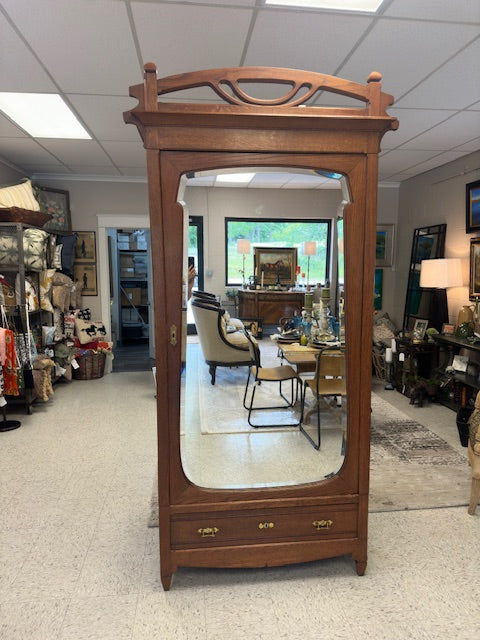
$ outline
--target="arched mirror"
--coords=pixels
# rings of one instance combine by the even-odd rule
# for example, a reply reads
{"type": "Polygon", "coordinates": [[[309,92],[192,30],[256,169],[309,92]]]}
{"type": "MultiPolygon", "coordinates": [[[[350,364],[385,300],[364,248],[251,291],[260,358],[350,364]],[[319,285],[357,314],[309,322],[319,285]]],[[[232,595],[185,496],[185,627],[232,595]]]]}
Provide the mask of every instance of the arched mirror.
{"type": "MultiPolygon", "coordinates": [[[[198,486],[212,488],[250,488],[300,485],[332,477],[342,467],[347,443],[347,397],[329,397],[321,401],[322,441],[320,448],[316,450],[298,427],[283,426],[283,422],[293,422],[301,410],[301,396],[292,408],[263,414],[264,422],[275,422],[275,427],[255,428],[249,424],[243,400],[248,373],[248,366],[218,367],[214,386],[208,365],[209,345],[205,348],[206,335],[188,336],[183,329],[185,360],[181,384],[181,456],[183,468],[188,479],[198,486]]],[[[328,230],[326,246],[317,246],[326,264],[325,272],[328,283],[324,293],[332,292],[331,296],[312,304],[312,335],[308,337],[310,347],[300,346],[312,358],[310,363],[303,364],[301,380],[313,378],[316,358],[322,347],[330,343],[344,345],[344,309],[343,226],[338,220],[348,199],[348,188],[341,176],[319,176],[317,172],[286,167],[246,167],[240,174],[249,181],[249,187],[214,186],[219,176],[227,179],[227,184],[232,186],[239,173],[231,174],[235,170],[188,173],[181,181],[178,202],[183,205],[184,227],[184,282],[188,279],[185,256],[189,230],[185,224],[191,212],[202,213],[207,231],[204,241],[211,274],[212,289],[224,292],[226,279],[223,264],[229,264],[221,249],[230,250],[224,238],[227,214],[232,211],[240,215],[250,214],[249,255],[244,263],[247,276],[255,273],[254,254],[265,246],[296,251],[298,264],[303,263],[302,271],[307,271],[307,259],[303,254],[303,236],[297,237],[298,227],[292,221],[292,210],[298,219],[307,219],[320,228],[320,220],[328,230]],[[286,217],[293,228],[292,234],[288,236],[288,228],[281,227],[280,239],[264,238],[252,224],[251,213],[260,220],[264,218],[281,222],[286,217]],[[327,320],[325,342],[312,339],[324,331],[325,316],[327,320]],[[333,322],[337,321],[338,334],[342,319],[342,337],[333,332],[333,322]],[[290,184],[290,189],[272,186],[290,184]],[[311,188],[299,188],[307,182],[311,188]]],[[[277,343],[278,329],[284,306],[269,302],[272,308],[267,317],[269,324],[262,325],[264,337],[258,341],[263,366],[277,366],[286,363],[282,346],[293,354],[298,342],[277,343]]],[[[303,427],[315,442],[317,427],[313,393],[306,397],[303,427]]],[[[255,294],[261,297],[277,287],[261,283],[259,276],[255,294]]],[[[282,295],[290,290],[298,292],[303,300],[305,289],[289,282],[281,287],[282,295]]],[[[216,313],[210,313],[213,325],[210,330],[218,334],[216,313]]],[[[271,405],[278,405],[276,387],[274,393],[266,392],[265,396],[273,396],[271,405]]],[[[236,249],[233,245],[230,260],[235,260],[236,249]]],[[[194,315],[187,301],[188,317],[194,315]]],[[[312,268],[311,283],[316,272],[312,268]]],[[[238,330],[233,337],[238,342],[238,330]]],[[[321,272],[324,286],[326,276],[321,272]]]]}
{"type": "MultiPolygon", "coordinates": [[[[286,564],[348,554],[355,560],[357,573],[364,574],[367,560],[367,534],[372,318],[378,151],[383,133],[399,124],[385,112],[394,98],[381,92],[380,73],[371,73],[366,86],[317,73],[286,69],[254,68],[215,69],[156,80],[155,66],[147,63],[144,84],[131,87],[130,95],[138,99],[138,106],[125,114],[125,120],[137,126],[147,151],[155,309],[157,367],[159,526],[162,585],[167,589],[178,566],[223,567],[257,567],[286,564]],[[240,384],[233,393],[230,385],[200,386],[201,355],[191,362],[185,328],[187,258],[185,236],[189,212],[188,176],[214,172],[274,169],[280,172],[296,171],[342,179],[329,213],[335,232],[331,239],[333,272],[337,278],[331,296],[335,313],[344,308],[344,324],[346,396],[342,401],[340,425],[332,425],[332,434],[317,451],[300,431],[257,434],[209,434],[201,431],[226,424],[221,413],[234,406],[245,425],[240,384]],[[159,96],[179,92],[182,100],[190,90],[201,92],[190,103],[159,100],[159,96]],[[356,106],[321,106],[323,94],[338,96],[356,106]],[[206,90],[213,91],[214,99],[207,103],[206,90]]],[[[223,245],[217,235],[224,226],[212,218],[206,226],[211,249],[221,254],[223,245]]],[[[278,279],[286,277],[278,267],[278,279]]]]}

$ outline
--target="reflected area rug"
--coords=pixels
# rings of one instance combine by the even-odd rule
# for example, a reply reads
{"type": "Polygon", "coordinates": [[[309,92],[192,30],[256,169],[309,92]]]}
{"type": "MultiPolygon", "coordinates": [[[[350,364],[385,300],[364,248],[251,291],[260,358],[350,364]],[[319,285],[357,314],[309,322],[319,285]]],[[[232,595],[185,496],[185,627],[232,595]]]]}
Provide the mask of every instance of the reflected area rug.
{"type": "MultiPolygon", "coordinates": [[[[462,456],[440,437],[373,393],[372,398],[370,489],[369,511],[376,512],[451,507],[467,505],[470,493],[471,476],[466,456],[462,456]]],[[[156,483],[155,479],[152,495],[149,527],[158,526],[158,504],[156,483]]]]}

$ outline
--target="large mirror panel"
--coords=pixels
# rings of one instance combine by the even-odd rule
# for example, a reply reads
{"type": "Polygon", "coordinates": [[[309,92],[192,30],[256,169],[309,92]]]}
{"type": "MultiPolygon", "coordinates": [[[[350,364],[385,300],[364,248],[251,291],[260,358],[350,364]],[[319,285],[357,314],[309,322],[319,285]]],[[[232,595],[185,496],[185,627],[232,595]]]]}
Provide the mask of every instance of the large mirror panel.
{"type": "MultiPolygon", "coordinates": [[[[181,381],[181,455],[184,472],[191,482],[201,487],[231,489],[289,486],[320,481],[336,474],[343,464],[347,441],[347,396],[339,389],[337,394],[331,391],[317,401],[316,386],[307,384],[302,430],[297,426],[283,426],[299,420],[305,380],[314,380],[318,357],[324,347],[337,347],[336,361],[343,360],[338,373],[345,385],[345,314],[343,240],[343,209],[348,200],[345,179],[338,175],[330,177],[309,171],[255,167],[248,169],[241,167],[242,174],[252,174],[249,187],[233,186],[235,170],[186,174],[182,179],[179,197],[184,213],[184,276],[185,324],[196,324],[196,333],[183,331],[185,361],[181,381]],[[275,424],[269,427],[251,427],[244,403],[250,356],[249,350],[225,353],[225,339],[239,346],[246,344],[242,323],[250,328],[258,346],[262,368],[291,367],[300,374],[299,395],[291,408],[264,410],[251,416],[255,424],[275,424]],[[313,266],[307,292],[305,276],[311,263],[312,247],[296,226],[291,234],[286,223],[276,236],[270,227],[263,228],[263,219],[288,220],[293,218],[314,220],[330,219],[326,270],[318,288],[313,266]],[[300,273],[294,282],[262,285],[261,273],[255,273],[255,254],[264,247],[295,250],[300,273]],[[239,289],[259,299],[257,312],[266,316],[245,318],[232,291],[239,289]],[[189,223],[192,216],[203,216],[203,264],[199,264],[189,223]],[[226,222],[233,215],[250,220],[251,224],[225,242],[226,222]],[[188,287],[189,261],[206,275],[200,294],[197,280],[188,287]],[[298,314],[283,315],[284,302],[291,292],[301,301],[298,314]],[[320,409],[321,443],[318,449],[312,446],[318,442],[317,403],[320,409]],[[230,175],[225,187],[214,186],[218,175],[230,175]],[[229,358],[232,365],[212,368],[211,363],[229,358]],[[241,245],[248,246],[248,253],[238,253],[241,245]],[[277,186],[291,180],[289,189],[277,186]],[[237,283],[228,282],[238,272],[237,283]],[[299,187],[311,181],[310,189],[299,187]],[[254,188],[252,181],[262,185],[254,188]]],[[[282,402],[278,383],[263,383],[256,386],[255,406],[276,407],[282,402]]],[[[289,398],[290,387],[284,382],[282,389],[289,398]]],[[[246,401],[247,407],[252,388],[250,384],[246,401]]]]}

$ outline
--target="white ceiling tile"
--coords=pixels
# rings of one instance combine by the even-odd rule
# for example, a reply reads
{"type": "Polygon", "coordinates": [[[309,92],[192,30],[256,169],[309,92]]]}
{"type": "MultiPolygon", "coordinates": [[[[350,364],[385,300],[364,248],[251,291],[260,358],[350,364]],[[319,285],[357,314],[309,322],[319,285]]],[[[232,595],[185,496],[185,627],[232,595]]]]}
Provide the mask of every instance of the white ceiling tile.
{"type": "Polygon", "coordinates": [[[5,116],[0,111],[0,137],[16,137],[23,138],[28,136],[22,129],[18,127],[14,124],[5,116]]]}
{"type": "Polygon", "coordinates": [[[3,138],[1,142],[1,153],[13,162],[21,165],[25,164],[44,163],[56,164],[59,160],[53,157],[50,153],[34,140],[30,138],[3,138]]]}
{"type": "Polygon", "coordinates": [[[140,140],[137,128],[134,126],[125,124],[123,117],[123,112],[131,109],[137,105],[137,99],[112,96],[68,95],[69,99],[89,131],[99,140],[140,140]]]}
{"type": "Polygon", "coordinates": [[[480,23],[480,3],[476,0],[394,0],[392,4],[386,9],[384,15],[406,18],[412,18],[428,20],[446,20],[450,21],[471,23],[475,22],[480,23]]]}
{"type": "Polygon", "coordinates": [[[426,130],[430,129],[440,122],[452,116],[456,112],[451,110],[444,110],[398,109],[391,107],[387,110],[389,114],[398,118],[399,122],[399,128],[395,131],[388,131],[384,136],[382,140],[382,150],[391,149],[397,147],[426,130]]]}
{"type": "Polygon", "coordinates": [[[417,150],[401,149],[399,150],[389,151],[379,157],[379,165],[383,174],[390,172],[395,173],[401,171],[405,172],[412,167],[431,159],[433,156],[438,155],[439,152],[423,150],[417,150]]]}
{"type": "Polygon", "coordinates": [[[479,70],[480,50],[480,38],[441,68],[419,86],[397,102],[397,106],[418,108],[435,106],[442,109],[463,109],[478,101],[480,94],[480,74],[479,70]]]}
{"type": "Polygon", "coordinates": [[[96,166],[107,166],[111,164],[111,161],[97,142],[93,140],[74,140],[42,139],[41,144],[63,163],[69,166],[75,164],[80,164],[96,166]]]}
{"type": "Polygon", "coordinates": [[[157,66],[160,76],[203,69],[239,65],[252,13],[251,9],[224,8],[201,6],[165,4],[135,3],[132,8],[143,60],[154,62],[157,66]]]}
{"type": "Polygon", "coordinates": [[[459,145],[466,143],[480,134],[480,112],[469,111],[462,111],[424,133],[405,143],[402,148],[413,149],[444,150],[448,150],[459,145]]]}
{"type": "Polygon", "coordinates": [[[476,151],[480,149],[480,137],[477,137],[464,144],[458,146],[453,149],[453,150],[458,151],[468,152],[472,152],[476,151]]]}
{"type": "Polygon", "coordinates": [[[126,177],[131,176],[144,177],[146,183],[146,166],[142,168],[143,167],[126,167],[121,165],[118,167],[121,174],[126,177]]]}
{"type": "Polygon", "coordinates": [[[22,30],[37,55],[65,92],[94,93],[124,95],[128,94],[125,77],[131,78],[129,85],[141,80],[141,72],[129,23],[125,3],[112,0],[97,0],[87,3],[76,0],[43,0],[39,3],[28,0],[2,0],[3,5],[18,28],[22,30]]]}
{"type": "Polygon", "coordinates": [[[84,165],[83,163],[78,165],[71,165],[70,168],[75,174],[103,176],[120,175],[120,172],[113,165],[105,166],[93,166],[90,164],[84,165]]]}
{"type": "Polygon", "coordinates": [[[372,18],[361,16],[343,16],[303,11],[272,11],[266,10],[260,12],[255,23],[245,61],[245,65],[256,65],[304,69],[332,75],[347,53],[372,22],[372,18]]]}
{"type": "Polygon", "coordinates": [[[146,152],[142,145],[140,138],[138,142],[118,141],[105,141],[102,144],[106,151],[115,163],[117,166],[130,167],[146,167],[146,152]]]}
{"type": "Polygon", "coordinates": [[[55,85],[32,53],[7,20],[4,15],[0,13],[0,74],[1,90],[11,92],[26,91],[25,85],[26,81],[25,73],[28,72],[28,92],[50,92],[55,91],[55,85]]]}
{"type": "Polygon", "coordinates": [[[415,175],[425,172],[458,159],[459,158],[466,154],[459,152],[450,151],[438,155],[424,162],[418,164],[415,168],[415,175]]]}
{"type": "MultiPolygon", "coordinates": [[[[379,19],[373,28],[351,57],[339,71],[337,75],[359,82],[364,82],[365,76],[372,71],[379,71],[383,77],[383,90],[393,95],[398,105],[400,97],[478,34],[478,26],[398,20],[379,19]]],[[[423,105],[402,103],[402,106],[418,107],[423,105]]],[[[439,104],[438,108],[450,108],[446,105],[439,104]]]]}

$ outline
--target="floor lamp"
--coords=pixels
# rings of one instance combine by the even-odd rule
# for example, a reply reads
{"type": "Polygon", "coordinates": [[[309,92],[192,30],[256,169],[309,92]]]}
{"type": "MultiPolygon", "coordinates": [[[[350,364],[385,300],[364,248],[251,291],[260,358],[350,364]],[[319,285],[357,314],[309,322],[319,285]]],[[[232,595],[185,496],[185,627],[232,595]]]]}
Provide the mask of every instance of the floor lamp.
{"type": "Polygon", "coordinates": [[[251,249],[250,245],[250,241],[247,239],[241,238],[237,240],[237,253],[241,254],[243,258],[243,264],[241,273],[242,273],[243,284],[243,288],[245,288],[245,263],[246,255],[250,253],[251,249]]]}
{"type": "Polygon", "coordinates": [[[316,241],[305,241],[303,248],[303,255],[307,255],[307,288],[309,285],[310,260],[311,256],[316,255],[316,241]]]}
{"type": "Polygon", "coordinates": [[[458,258],[437,258],[439,259],[421,260],[420,281],[420,288],[431,289],[429,316],[429,322],[431,326],[436,325],[437,330],[441,331],[443,324],[449,322],[447,297],[445,290],[452,287],[459,287],[463,285],[462,269],[461,260],[458,258]]]}

